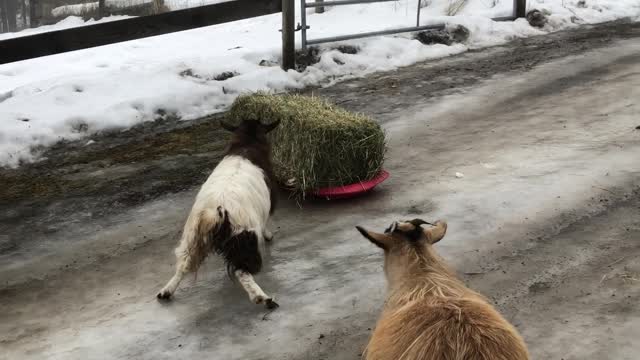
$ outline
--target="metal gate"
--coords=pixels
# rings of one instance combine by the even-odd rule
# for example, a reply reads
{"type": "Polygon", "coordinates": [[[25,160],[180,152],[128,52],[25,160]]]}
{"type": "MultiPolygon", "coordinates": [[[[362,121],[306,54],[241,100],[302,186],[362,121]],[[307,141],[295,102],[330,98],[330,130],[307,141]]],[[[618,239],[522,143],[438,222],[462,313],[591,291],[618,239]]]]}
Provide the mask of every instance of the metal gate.
{"type": "MultiPolygon", "coordinates": [[[[379,31],[354,34],[348,34],[339,36],[311,39],[307,39],[307,30],[311,27],[307,25],[306,16],[306,8],[320,8],[330,6],[337,6],[372,3],[398,1],[400,0],[348,0],[326,1],[316,1],[308,3],[304,0],[300,0],[301,16],[301,22],[300,26],[301,36],[301,45],[302,49],[306,49],[308,45],[312,45],[331,42],[342,41],[361,38],[402,33],[432,29],[444,29],[444,24],[420,26],[420,12],[421,14],[420,0],[417,0],[417,17],[415,26],[383,30],[379,31]]],[[[512,21],[519,17],[525,17],[526,0],[514,0],[514,10],[512,16],[493,18],[494,21],[512,21]]]]}

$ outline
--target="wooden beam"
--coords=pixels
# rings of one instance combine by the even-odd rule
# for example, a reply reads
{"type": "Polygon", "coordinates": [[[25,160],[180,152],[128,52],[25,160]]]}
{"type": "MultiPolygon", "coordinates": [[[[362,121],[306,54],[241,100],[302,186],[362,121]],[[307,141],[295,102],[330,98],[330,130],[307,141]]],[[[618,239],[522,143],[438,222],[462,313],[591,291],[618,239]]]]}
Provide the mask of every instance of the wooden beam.
{"type": "Polygon", "coordinates": [[[155,15],[138,17],[62,30],[48,32],[0,41],[0,64],[7,63],[99,46],[186,30],[281,12],[281,0],[237,0],[222,3],[163,13],[155,15]]]}

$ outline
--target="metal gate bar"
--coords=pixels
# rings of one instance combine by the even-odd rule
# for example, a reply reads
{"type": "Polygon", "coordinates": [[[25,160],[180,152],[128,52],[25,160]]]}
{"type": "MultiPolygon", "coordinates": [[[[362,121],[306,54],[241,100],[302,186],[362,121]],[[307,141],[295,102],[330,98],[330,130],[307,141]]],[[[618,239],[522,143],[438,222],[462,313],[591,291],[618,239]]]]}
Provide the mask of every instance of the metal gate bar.
{"type": "MultiPolygon", "coordinates": [[[[300,0],[301,14],[301,46],[304,51],[308,45],[312,45],[331,42],[343,41],[362,38],[379,36],[426,30],[435,29],[442,29],[446,26],[444,24],[419,26],[420,16],[420,9],[418,5],[417,21],[416,26],[362,33],[322,38],[307,40],[307,31],[310,27],[307,25],[305,9],[324,6],[332,6],[382,2],[399,1],[397,0],[351,0],[329,1],[306,3],[306,0],[300,0]]],[[[523,12],[527,2],[523,0],[513,0],[514,4],[514,11],[512,16],[492,18],[493,21],[512,21],[516,19],[519,12],[523,12]]],[[[421,2],[418,0],[418,4],[421,2]]]]}
{"type": "MultiPolygon", "coordinates": [[[[322,38],[307,40],[305,35],[305,45],[313,45],[323,43],[343,41],[362,38],[379,36],[410,32],[427,30],[444,29],[446,25],[442,24],[435,25],[430,25],[409,27],[392,29],[387,30],[355,34],[331,37],[322,38]]],[[[493,18],[492,21],[511,21],[515,19],[515,17],[502,17],[498,18],[493,18]]]]}

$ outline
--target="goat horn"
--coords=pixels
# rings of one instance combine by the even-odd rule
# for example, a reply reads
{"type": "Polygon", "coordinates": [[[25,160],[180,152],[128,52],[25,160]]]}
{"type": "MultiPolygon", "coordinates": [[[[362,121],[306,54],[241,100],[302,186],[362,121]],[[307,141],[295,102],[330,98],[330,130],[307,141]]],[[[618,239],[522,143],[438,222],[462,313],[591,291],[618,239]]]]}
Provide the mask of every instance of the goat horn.
{"type": "Polygon", "coordinates": [[[279,119],[269,124],[265,125],[264,125],[266,132],[267,133],[273,130],[280,124],[281,120],[279,119]]]}
{"type": "Polygon", "coordinates": [[[418,227],[425,224],[434,226],[434,224],[428,222],[421,219],[416,219],[409,221],[412,224],[417,227],[418,227]]]}

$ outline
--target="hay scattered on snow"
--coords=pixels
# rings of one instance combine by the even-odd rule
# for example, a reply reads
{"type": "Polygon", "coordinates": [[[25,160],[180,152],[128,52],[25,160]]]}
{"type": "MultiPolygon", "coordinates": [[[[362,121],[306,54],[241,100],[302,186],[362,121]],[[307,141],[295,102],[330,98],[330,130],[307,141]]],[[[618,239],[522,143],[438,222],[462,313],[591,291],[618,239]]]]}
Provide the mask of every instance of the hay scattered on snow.
{"type": "Polygon", "coordinates": [[[256,118],[266,123],[281,119],[281,124],[271,135],[275,171],[279,181],[292,189],[297,196],[303,197],[307,191],[324,187],[346,185],[368,180],[376,176],[381,171],[386,150],[385,135],[379,124],[361,114],[355,114],[335,106],[320,98],[297,95],[271,95],[263,93],[239,96],[233,104],[227,116],[229,120],[238,123],[243,119],[256,118]]]}

